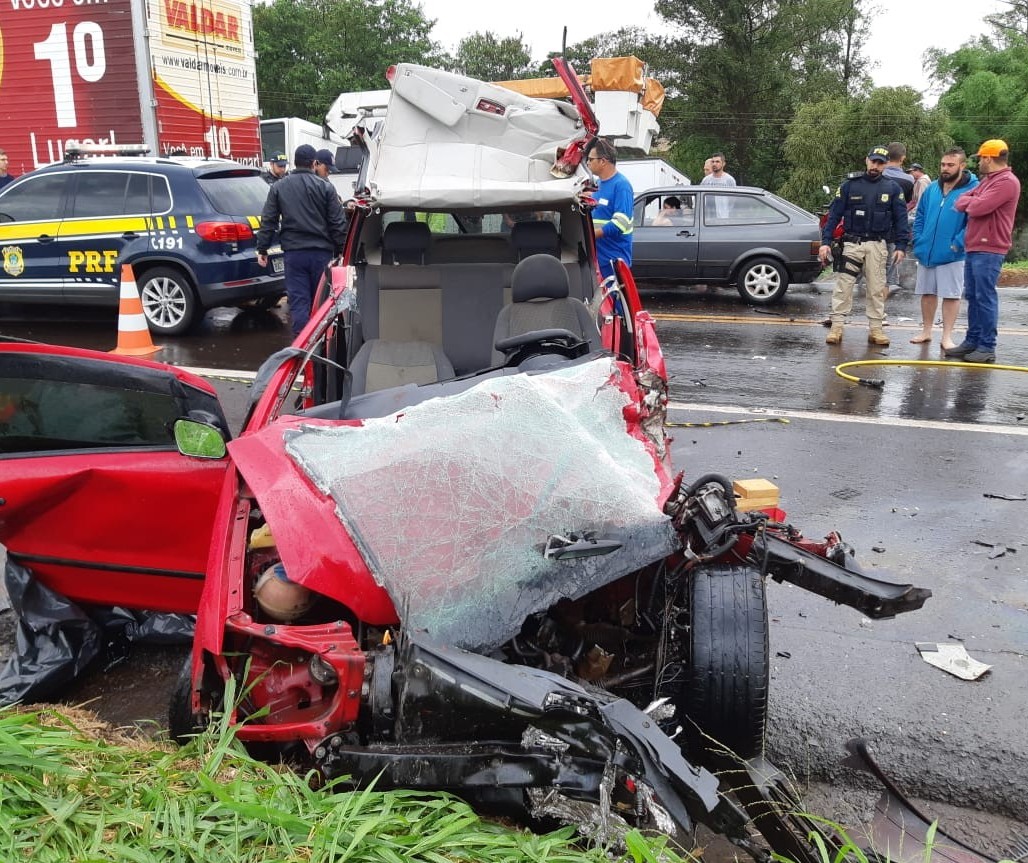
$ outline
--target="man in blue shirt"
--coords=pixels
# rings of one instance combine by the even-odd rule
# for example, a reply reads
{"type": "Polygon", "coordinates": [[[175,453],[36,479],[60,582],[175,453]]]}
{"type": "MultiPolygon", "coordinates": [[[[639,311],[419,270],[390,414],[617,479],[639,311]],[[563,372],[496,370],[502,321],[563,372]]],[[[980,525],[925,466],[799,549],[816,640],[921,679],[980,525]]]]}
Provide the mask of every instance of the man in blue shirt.
{"type": "Polygon", "coordinates": [[[600,274],[605,279],[613,274],[613,259],[621,258],[630,266],[632,262],[632,243],[634,195],[630,181],[616,169],[617,154],[614,145],[605,139],[595,138],[587,153],[587,166],[600,180],[595,196],[597,204],[592,213],[595,230],[595,242],[600,274]]]}

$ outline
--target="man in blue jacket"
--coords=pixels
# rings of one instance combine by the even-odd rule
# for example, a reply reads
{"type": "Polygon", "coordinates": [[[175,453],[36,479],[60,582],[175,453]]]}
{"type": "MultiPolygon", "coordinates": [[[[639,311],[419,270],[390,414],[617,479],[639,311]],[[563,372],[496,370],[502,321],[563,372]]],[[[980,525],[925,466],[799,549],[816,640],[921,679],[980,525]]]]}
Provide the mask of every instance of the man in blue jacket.
{"type": "Polygon", "coordinates": [[[957,146],[946,151],[941,158],[939,179],[924,190],[918,204],[913,230],[913,249],[918,260],[915,293],[921,297],[922,332],[909,340],[915,344],[931,342],[931,333],[939,298],[942,298],[942,350],[954,348],[953,331],[963,290],[965,250],[964,239],[967,216],[954,208],[957,198],[977,185],[979,180],[966,169],[966,152],[957,146]]]}

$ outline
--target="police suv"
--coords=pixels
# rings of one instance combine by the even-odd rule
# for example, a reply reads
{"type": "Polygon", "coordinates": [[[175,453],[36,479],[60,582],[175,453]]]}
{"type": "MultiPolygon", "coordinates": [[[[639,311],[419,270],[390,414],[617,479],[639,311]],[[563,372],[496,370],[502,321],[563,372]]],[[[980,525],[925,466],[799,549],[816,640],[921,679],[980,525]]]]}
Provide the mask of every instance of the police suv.
{"type": "Polygon", "coordinates": [[[41,168],[19,178],[0,193],[0,302],[47,303],[118,306],[121,264],[132,264],[147,323],[153,333],[166,336],[182,334],[209,308],[254,303],[272,308],[283,295],[283,262],[281,253],[273,254],[266,269],[257,265],[254,236],[269,188],[257,170],[231,161],[195,158],[130,156],[128,152],[145,153],[145,146],[121,148],[115,156],[91,156],[86,148],[70,148],[65,162],[41,168]]]}

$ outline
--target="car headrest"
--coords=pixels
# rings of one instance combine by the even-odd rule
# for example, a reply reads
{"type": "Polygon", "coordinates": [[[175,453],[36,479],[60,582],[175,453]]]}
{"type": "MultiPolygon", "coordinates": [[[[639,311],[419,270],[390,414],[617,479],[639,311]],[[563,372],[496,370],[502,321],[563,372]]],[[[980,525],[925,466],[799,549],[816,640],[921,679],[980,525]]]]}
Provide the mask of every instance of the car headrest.
{"type": "Polygon", "coordinates": [[[511,243],[515,251],[515,256],[518,261],[522,260],[533,254],[546,254],[560,258],[560,239],[555,225],[548,221],[526,221],[515,223],[511,229],[511,243]]]}
{"type": "Polygon", "coordinates": [[[517,264],[513,272],[511,282],[513,302],[517,303],[538,299],[566,299],[570,293],[568,274],[563,265],[557,258],[547,254],[536,254],[528,257],[517,264]]]}
{"type": "Polygon", "coordinates": [[[382,239],[383,263],[396,264],[424,264],[431,241],[431,233],[427,224],[422,222],[393,222],[386,226],[382,239]]]}

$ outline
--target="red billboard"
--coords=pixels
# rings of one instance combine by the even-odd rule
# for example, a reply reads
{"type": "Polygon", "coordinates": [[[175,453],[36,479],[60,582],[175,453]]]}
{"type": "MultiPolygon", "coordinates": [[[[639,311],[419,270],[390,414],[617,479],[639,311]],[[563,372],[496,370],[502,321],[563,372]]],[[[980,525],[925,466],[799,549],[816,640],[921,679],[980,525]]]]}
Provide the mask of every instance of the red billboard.
{"type": "Polygon", "coordinates": [[[8,152],[10,173],[18,175],[63,158],[68,141],[122,144],[145,143],[162,155],[180,149],[192,155],[219,156],[260,165],[259,127],[249,0],[236,3],[211,0],[157,0],[146,7],[142,0],[0,0],[0,147],[8,152]]]}

